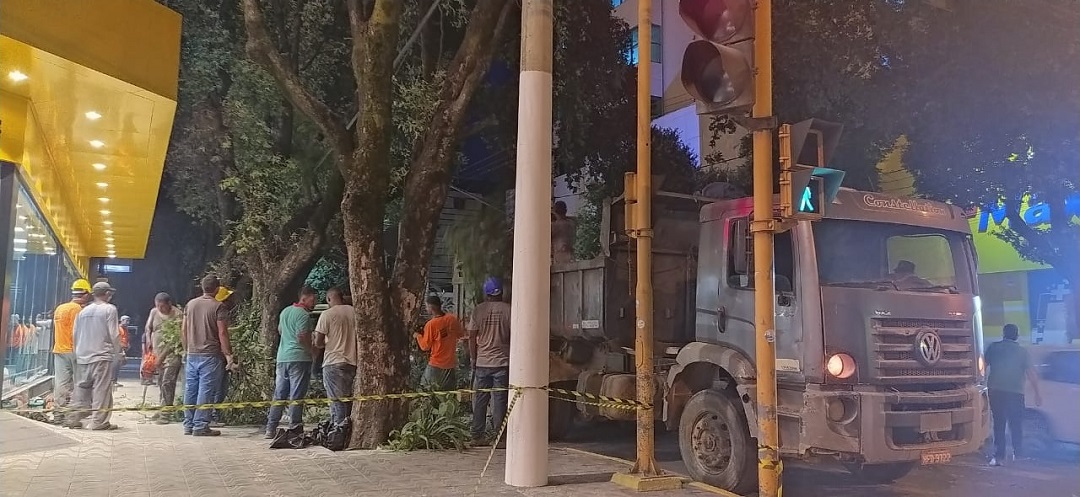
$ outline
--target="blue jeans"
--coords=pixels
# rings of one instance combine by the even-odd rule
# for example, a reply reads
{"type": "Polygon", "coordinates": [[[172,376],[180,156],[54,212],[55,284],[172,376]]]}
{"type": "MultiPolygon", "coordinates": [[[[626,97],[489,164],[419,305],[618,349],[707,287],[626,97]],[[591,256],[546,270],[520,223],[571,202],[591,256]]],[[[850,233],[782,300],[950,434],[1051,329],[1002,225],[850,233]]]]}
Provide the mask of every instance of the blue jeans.
{"type": "MultiPolygon", "coordinates": [[[[224,371],[224,357],[214,354],[188,354],[186,358],[184,403],[188,405],[195,404],[209,404],[215,402],[217,397],[217,391],[220,386],[221,378],[224,371]]],[[[185,431],[202,431],[208,429],[211,418],[212,409],[186,409],[183,426],[185,431]]]]}
{"type": "MultiPolygon", "coordinates": [[[[487,425],[487,414],[489,403],[493,397],[494,404],[492,408],[492,424],[497,431],[504,421],[507,413],[508,405],[508,390],[494,392],[478,392],[474,394],[471,434],[474,439],[482,438],[485,433],[487,425]]],[[[508,388],[509,367],[478,367],[474,367],[474,388],[478,389],[491,388],[508,388]]]]}
{"type": "MultiPolygon", "coordinates": [[[[333,399],[353,396],[353,385],[357,367],[346,363],[339,363],[328,365],[324,365],[322,369],[323,381],[328,397],[333,399]]],[[[340,424],[350,417],[352,402],[342,402],[332,401],[330,407],[332,424],[340,424]]]]}
{"type": "MultiPolygon", "coordinates": [[[[276,369],[276,382],[273,400],[301,400],[306,397],[311,375],[311,361],[303,362],[278,362],[276,369]]],[[[270,407],[266,429],[266,433],[274,433],[277,429],[285,409],[281,404],[270,407]]],[[[290,429],[303,426],[302,417],[304,406],[299,404],[289,405],[290,429]]]]}
{"type": "MultiPolygon", "coordinates": [[[[225,370],[221,376],[221,380],[216,392],[214,403],[224,403],[227,395],[229,385],[230,375],[229,371],[225,370]]],[[[213,422],[221,422],[222,409],[213,409],[211,418],[213,422]]]]}

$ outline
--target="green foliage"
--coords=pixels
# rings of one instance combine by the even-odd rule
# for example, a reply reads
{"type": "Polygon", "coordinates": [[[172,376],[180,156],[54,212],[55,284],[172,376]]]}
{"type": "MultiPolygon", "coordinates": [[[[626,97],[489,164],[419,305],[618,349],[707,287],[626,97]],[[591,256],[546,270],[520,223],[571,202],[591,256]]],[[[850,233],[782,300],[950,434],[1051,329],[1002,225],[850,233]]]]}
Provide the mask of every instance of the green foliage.
{"type": "Polygon", "coordinates": [[[182,357],[185,353],[182,344],[180,333],[181,333],[181,320],[176,318],[170,318],[162,322],[161,328],[158,332],[161,336],[161,344],[166,350],[173,351],[182,357]]]}
{"type": "Polygon", "coordinates": [[[305,284],[312,287],[319,292],[320,300],[325,300],[325,294],[328,289],[335,287],[348,290],[348,276],[347,265],[341,261],[323,256],[312,269],[305,280],[305,284]]]}
{"type": "Polygon", "coordinates": [[[463,408],[456,398],[449,396],[440,396],[437,400],[433,398],[418,399],[412,403],[409,420],[402,428],[391,432],[387,447],[396,451],[428,450],[465,449],[470,439],[470,428],[463,408]]]}
{"type": "MultiPolygon", "coordinates": [[[[481,289],[484,280],[490,276],[501,277],[505,282],[509,280],[512,257],[512,230],[507,221],[505,212],[481,203],[479,209],[463,211],[463,216],[454,223],[447,231],[447,241],[455,262],[462,273],[464,286],[473,292],[472,299],[478,301],[482,298],[481,289]]],[[[501,195],[493,195],[488,200],[491,205],[501,205],[496,199],[501,195]]]]}
{"type": "Polygon", "coordinates": [[[576,230],[574,242],[574,255],[577,260],[586,260],[591,259],[599,255],[601,250],[600,235],[602,220],[603,198],[599,198],[594,192],[603,192],[602,188],[586,191],[585,201],[576,213],[576,230]]]}
{"type": "MultiPolygon", "coordinates": [[[[235,313],[235,319],[229,329],[230,343],[239,368],[229,373],[229,385],[225,401],[230,402],[263,400],[268,399],[274,384],[275,376],[274,364],[261,338],[258,310],[254,305],[244,304],[235,313]]],[[[229,424],[238,425],[261,424],[266,420],[266,407],[223,410],[222,420],[229,424]]]]}

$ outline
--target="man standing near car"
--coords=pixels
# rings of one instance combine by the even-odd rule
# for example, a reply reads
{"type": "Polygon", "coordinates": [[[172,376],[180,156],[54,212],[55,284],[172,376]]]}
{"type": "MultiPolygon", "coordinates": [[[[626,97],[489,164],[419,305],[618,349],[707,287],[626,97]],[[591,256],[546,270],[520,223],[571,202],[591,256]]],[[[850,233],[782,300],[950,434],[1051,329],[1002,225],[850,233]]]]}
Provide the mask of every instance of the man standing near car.
{"type": "MultiPolygon", "coordinates": [[[[184,310],[181,335],[186,354],[184,403],[190,405],[212,404],[215,400],[224,370],[234,363],[228,332],[228,313],[226,307],[214,297],[221,286],[219,279],[213,275],[207,275],[200,283],[203,294],[189,302],[184,310]]],[[[211,409],[186,409],[184,419],[184,434],[198,436],[218,436],[222,432],[210,428],[211,409]]]]}
{"type": "MultiPolygon", "coordinates": [[[[486,300],[475,308],[467,328],[470,357],[473,361],[474,389],[498,388],[507,389],[509,374],[510,318],[511,306],[504,301],[501,280],[491,277],[486,280],[483,287],[486,300]]],[[[478,392],[474,394],[473,415],[471,434],[474,445],[480,445],[486,442],[487,414],[489,403],[493,398],[492,415],[492,424],[497,430],[504,421],[508,407],[508,390],[502,390],[495,392],[478,392]]]]}
{"type": "MultiPolygon", "coordinates": [[[[353,396],[353,385],[357,367],[357,347],[355,311],[351,305],[344,304],[343,292],[338,288],[334,287],[325,292],[329,308],[321,313],[315,327],[314,343],[316,347],[325,349],[322,369],[324,385],[328,396],[333,399],[353,396]]],[[[351,402],[332,401],[330,407],[332,424],[342,425],[350,416],[351,402]]]]}
{"type": "Polygon", "coordinates": [[[1015,458],[1023,459],[1023,439],[1022,426],[1025,409],[1024,384],[1025,377],[1030,384],[1035,397],[1035,405],[1041,405],[1041,397],[1038,387],[1038,380],[1031,364],[1029,354],[1018,342],[1019,328],[1014,324],[1006,324],[1003,329],[1003,339],[990,345],[985,353],[985,360],[989,371],[987,383],[989,401],[993,419],[995,453],[990,462],[990,466],[1000,466],[1004,462],[1006,454],[1006,427],[1010,433],[1015,458]]]}

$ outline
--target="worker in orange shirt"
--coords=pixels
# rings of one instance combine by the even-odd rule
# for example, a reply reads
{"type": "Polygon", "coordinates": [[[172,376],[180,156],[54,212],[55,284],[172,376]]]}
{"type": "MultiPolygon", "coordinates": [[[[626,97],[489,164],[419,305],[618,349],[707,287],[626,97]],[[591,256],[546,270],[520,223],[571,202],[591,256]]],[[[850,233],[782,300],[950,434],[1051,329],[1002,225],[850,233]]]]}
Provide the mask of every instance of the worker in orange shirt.
{"type": "MultiPolygon", "coordinates": [[[[86,279],[78,279],[71,286],[71,300],[58,306],[53,313],[54,346],[52,351],[54,362],[53,396],[55,407],[60,408],[68,406],[70,402],[75,380],[76,360],[74,350],[73,332],[75,320],[80,311],[89,303],[92,288],[86,279]]],[[[59,413],[58,417],[59,421],[63,421],[63,413],[59,413]]]]}
{"type": "Polygon", "coordinates": [[[463,328],[458,318],[454,315],[443,311],[441,299],[437,296],[429,296],[426,300],[427,311],[433,316],[425,325],[422,333],[414,334],[421,350],[430,352],[430,357],[422,379],[422,385],[434,391],[443,391],[455,388],[457,381],[456,375],[457,359],[457,343],[464,335],[463,328]]]}

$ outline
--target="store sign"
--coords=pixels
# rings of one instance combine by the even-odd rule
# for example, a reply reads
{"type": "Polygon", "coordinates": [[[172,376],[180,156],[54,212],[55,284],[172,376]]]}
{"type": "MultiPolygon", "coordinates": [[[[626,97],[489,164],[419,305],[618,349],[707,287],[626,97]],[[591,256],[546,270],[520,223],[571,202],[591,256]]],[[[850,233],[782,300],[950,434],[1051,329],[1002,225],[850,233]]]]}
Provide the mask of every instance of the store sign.
{"type": "MultiPolygon", "coordinates": [[[[1032,227],[1048,224],[1051,219],[1052,205],[1044,202],[1029,204],[1026,199],[1020,207],[1020,214],[1025,223],[1032,227]]],[[[1005,204],[1000,204],[992,208],[984,207],[979,211],[977,229],[977,233],[986,233],[992,228],[991,223],[1002,228],[1007,222],[1005,204]]],[[[1065,201],[1064,208],[1069,219],[1080,216],[1080,192],[1071,194],[1065,201]]]]}
{"type": "Polygon", "coordinates": [[[131,273],[131,265],[105,264],[103,267],[103,271],[107,273],[131,273]]]}

